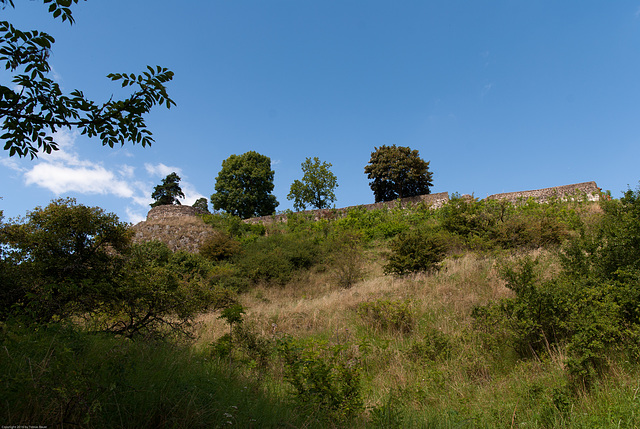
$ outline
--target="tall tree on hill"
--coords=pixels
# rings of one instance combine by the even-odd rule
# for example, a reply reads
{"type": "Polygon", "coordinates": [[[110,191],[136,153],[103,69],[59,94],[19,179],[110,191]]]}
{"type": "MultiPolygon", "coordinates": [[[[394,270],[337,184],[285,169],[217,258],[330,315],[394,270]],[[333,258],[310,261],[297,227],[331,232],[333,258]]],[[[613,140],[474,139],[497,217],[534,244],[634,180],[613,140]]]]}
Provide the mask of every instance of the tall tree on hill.
{"type": "MultiPolygon", "coordinates": [[[[21,31],[6,21],[0,21],[0,65],[9,72],[14,74],[10,84],[0,85],[0,137],[9,156],[29,157],[34,158],[41,152],[50,153],[58,149],[58,143],[54,140],[56,131],[60,129],[75,129],[90,137],[98,137],[104,145],[112,146],[129,142],[150,145],[153,141],[151,133],[146,127],[144,117],[156,104],[170,106],[175,104],[168,95],[164,85],[173,78],[173,73],[165,68],[148,66],[146,71],[138,75],[123,73],[112,73],[106,76],[112,81],[118,81],[122,87],[132,87],[136,88],[126,99],[97,103],[86,98],[82,91],[76,90],[64,95],[61,86],[48,76],[51,70],[48,60],[54,40],[49,34],[38,31],[21,31]]],[[[43,0],[52,16],[74,24],[74,19],[70,7],[80,0],[43,0]]],[[[0,0],[0,8],[14,7],[14,0],[0,0]]]]}
{"type": "Polygon", "coordinates": [[[337,181],[337,177],[329,170],[332,164],[327,162],[320,162],[319,158],[315,157],[312,159],[308,158],[301,164],[304,174],[302,180],[295,180],[292,184],[287,199],[294,199],[294,208],[297,210],[304,210],[308,204],[317,209],[329,208],[336,199],[334,189],[338,186],[337,181]]]}
{"type": "Polygon", "coordinates": [[[403,147],[394,145],[390,146],[383,145],[372,152],[370,160],[364,171],[371,180],[369,184],[375,196],[375,202],[391,201],[400,198],[429,194],[432,184],[432,174],[429,170],[429,162],[420,158],[418,150],[412,150],[408,147],[403,147]]]}
{"type": "Polygon", "coordinates": [[[222,163],[222,168],[216,179],[215,192],[211,197],[211,202],[215,210],[223,210],[231,214],[245,219],[250,217],[272,215],[279,204],[272,192],[274,188],[274,172],[271,168],[271,159],[252,150],[241,155],[232,155],[222,163]]]}
{"type": "Polygon", "coordinates": [[[151,204],[151,207],[155,207],[163,205],[182,205],[178,199],[179,198],[186,198],[179,184],[181,178],[174,172],[171,173],[163,179],[161,184],[156,186],[151,197],[156,201],[151,204]]]}

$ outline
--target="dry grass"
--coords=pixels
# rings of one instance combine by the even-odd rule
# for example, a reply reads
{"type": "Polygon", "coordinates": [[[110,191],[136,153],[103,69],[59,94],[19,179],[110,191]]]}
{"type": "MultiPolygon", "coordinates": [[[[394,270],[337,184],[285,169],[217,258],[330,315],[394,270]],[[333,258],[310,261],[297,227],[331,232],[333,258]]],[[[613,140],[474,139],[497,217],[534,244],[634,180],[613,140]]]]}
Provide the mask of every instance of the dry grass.
{"type": "MultiPolygon", "coordinates": [[[[471,308],[508,296],[510,292],[498,277],[494,259],[469,254],[455,259],[447,259],[443,269],[435,274],[417,274],[400,277],[383,275],[380,262],[366,262],[365,269],[369,277],[347,289],[336,286],[331,272],[311,273],[282,287],[272,286],[259,286],[240,296],[240,300],[247,311],[244,319],[252,324],[260,334],[286,333],[297,337],[302,336],[328,335],[334,332],[349,330],[353,331],[357,322],[354,310],[359,303],[380,299],[399,300],[410,299],[419,318],[426,317],[436,327],[448,333],[459,329],[461,324],[468,324],[471,308]]],[[[200,316],[200,342],[208,343],[228,332],[228,326],[218,318],[218,312],[200,316]]]]}

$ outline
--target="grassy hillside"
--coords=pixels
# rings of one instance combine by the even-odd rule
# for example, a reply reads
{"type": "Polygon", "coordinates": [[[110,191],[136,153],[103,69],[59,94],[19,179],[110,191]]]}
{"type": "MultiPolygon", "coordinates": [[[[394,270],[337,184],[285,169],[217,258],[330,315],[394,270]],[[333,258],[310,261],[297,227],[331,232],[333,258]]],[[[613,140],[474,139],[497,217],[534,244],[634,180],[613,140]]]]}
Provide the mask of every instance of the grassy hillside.
{"type": "MultiPolygon", "coordinates": [[[[19,311],[2,320],[4,353],[0,353],[2,421],[12,424],[94,427],[443,427],[520,427],[527,428],[640,427],[640,246],[640,193],[629,191],[621,200],[598,202],[511,203],[454,198],[448,206],[434,211],[420,206],[408,209],[352,210],[346,217],[315,222],[303,215],[289,215],[286,223],[247,225],[232,217],[213,214],[202,219],[218,231],[202,246],[200,256],[172,253],[158,243],[142,248],[147,266],[135,258],[152,278],[176,273],[177,289],[163,288],[161,303],[174,296],[185,306],[143,335],[124,335],[93,322],[86,312],[73,313],[74,301],[63,318],[29,323],[19,311]],[[190,322],[174,332],[171,317],[190,322]],[[187,310],[194,310],[192,319],[184,319],[187,310]]],[[[101,306],[98,320],[118,321],[121,315],[101,306]]],[[[7,257],[3,262],[9,281],[17,268],[7,257]]],[[[143,281],[142,273],[130,281],[143,281]]]]}

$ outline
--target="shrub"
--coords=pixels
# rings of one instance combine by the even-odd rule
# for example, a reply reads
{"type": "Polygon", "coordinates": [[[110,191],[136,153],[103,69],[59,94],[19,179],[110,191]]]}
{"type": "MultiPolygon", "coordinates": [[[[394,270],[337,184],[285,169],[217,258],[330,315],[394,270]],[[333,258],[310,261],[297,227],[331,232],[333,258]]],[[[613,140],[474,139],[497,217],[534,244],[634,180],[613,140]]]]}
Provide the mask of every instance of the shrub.
{"type": "Polygon", "coordinates": [[[375,329],[381,331],[387,331],[404,333],[408,333],[412,332],[415,326],[415,319],[414,314],[411,308],[411,302],[407,300],[401,301],[378,300],[371,302],[362,302],[357,307],[356,312],[364,321],[375,329]]]}
{"type": "Polygon", "coordinates": [[[325,342],[312,340],[307,342],[286,337],[281,340],[280,351],[285,363],[285,379],[294,389],[295,395],[302,405],[312,412],[320,411],[322,420],[343,422],[352,418],[364,408],[361,396],[361,365],[358,357],[354,355],[343,345],[329,345],[325,342]]]}
{"type": "Polygon", "coordinates": [[[217,233],[208,238],[201,246],[199,252],[202,256],[212,261],[217,261],[226,260],[238,254],[241,250],[241,246],[240,242],[229,235],[221,233],[217,233]]]}
{"type": "Polygon", "coordinates": [[[218,213],[214,214],[205,214],[201,216],[205,223],[212,226],[215,230],[223,232],[233,237],[238,238],[253,236],[261,236],[265,235],[266,230],[263,224],[252,224],[243,222],[241,218],[227,213],[218,213]]]}
{"type": "Polygon", "coordinates": [[[426,272],[437,269],[439,263],[444,259],[447,249],[447,245],[443,236],[430,230],[424,229],[420,230],[411,230],[401,233],[391,241],[390,246],[391,252],[387,258],[389,262],[383,267],[385,274],[403,274],[422,271],[426,272]]]}
{"type": "Polygon", "coordinates": [[[502,299],[499,303],[474,309],[472,314],[477,324],[498,334],[505,331],[507,340],[521,357],[540,356],[559,346],[565,346],[568,352],[567,369],[574,387],[588,387],[595,377],[607,368],[607,357],[613,350],[626,347],[624,334],[629,328],[622,311],[616,284],[609,281],[587,277],[568,276],[564,273],[555,279],[544,281],[539,278],[538,260],[524,258],[511,266],[501,268],[501,275],[507,282],[507,287],[514,291],[515,297],[502,299]]]}
{"type": "Polygon", "coordinates": [[[410,348],[407,353],[410,358],[418,362],[433,361],[443,358],[447,358],[451,352],[451,343],[445,334],[438,330],[434,329],[430,329],[424,336],[421,341],[415,342],[410,348]]]}
{"type": "Polygon", "coordinates": [[[329,248],[328,250],[331,265],[335,271],[335,279],[337,284],[341,287],[348,288],[363,278],[363,253],[361,245],[361,234],[349,231],[342,231],[337,233],[328,244],[329,248]]]}
{"type": "Polygon", "coordinates": [[[304,269],[308,269],[322,260],[322,248],[318,239],[300,234],[277,234],[260,238],[255,241],[244,243],[243,253],[234,259],[242,275],[254,282],[262,281],[269,283],[284,284],[291,280],[295,272],[304,269]]]}

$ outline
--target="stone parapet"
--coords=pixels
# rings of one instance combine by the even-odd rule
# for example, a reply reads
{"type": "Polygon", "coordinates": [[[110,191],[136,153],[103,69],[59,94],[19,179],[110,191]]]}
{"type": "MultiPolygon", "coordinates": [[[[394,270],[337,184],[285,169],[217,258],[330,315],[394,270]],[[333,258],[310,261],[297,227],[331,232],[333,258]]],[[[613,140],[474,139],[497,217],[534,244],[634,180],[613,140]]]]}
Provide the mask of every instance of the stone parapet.
{"type": "Polygon", "coordinates": [[[152,208],[148,213],[147,217],[147,221],[154,220],[161,220],[169,218],[183,217],[190,216],[195,216],[198,214],[202,214],[202,211],[194,207],[185,205],[161,205],[152,208]]]}
{"type": "MultiPolygon", "coordinates": [[[[314,220],[327,219],[333,219],[343,217],[351,210],[357,209],[372,210],[386,208],[414,206],[422,204],[427,208],[433,209],[439,208],[448,203],[449,199],[448,193],[444,192],[435,194],[428,194],[405,198],[392,201],[361,205],[332,209],[306,210],[297,213],[313,216],[314,220]]],[[[243,221],[252,224],[259,223],[264,223],[268,224],[278,222],[286,222],[288,213],[283,213],[275,215],[251,218],[243,221]]]]}
{"type": "Polygon", "coordinates": [[[513,203],[517,203],[518,201],[525,200],[532,198],[541,203],[549,201],[552,198],[557,198],[563,200],[580,199],[585,198],[589,201],[598,201],[600,196],[601,190],[594,181],[575,184],[527,191],[496,194],[488,196],[487,199],[496,199],[507,200],[513,203]]]}

